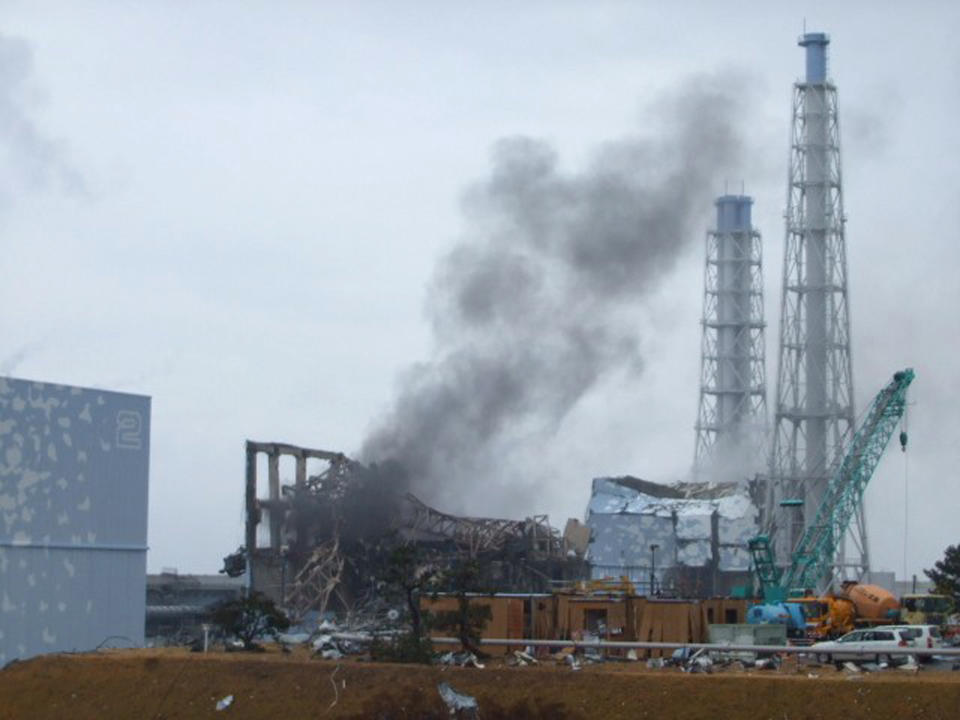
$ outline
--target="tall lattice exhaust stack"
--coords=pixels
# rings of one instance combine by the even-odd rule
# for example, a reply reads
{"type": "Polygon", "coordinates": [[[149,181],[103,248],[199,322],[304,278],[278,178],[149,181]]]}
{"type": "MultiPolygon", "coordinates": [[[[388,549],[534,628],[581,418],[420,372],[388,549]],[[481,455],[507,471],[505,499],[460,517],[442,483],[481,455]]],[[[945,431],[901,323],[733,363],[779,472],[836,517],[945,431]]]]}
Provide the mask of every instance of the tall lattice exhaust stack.
{"type": "MultiPolygon", "coordinates": [[[[779,560],[785,563],[807,524],[813,522],[831,470],[851,440],[854,427],[853,391],[848,306],[848,296],[837,91],[827,74],[828,35],[821,33],[806,33],[798,40],[806,54],[806,79],[794,85],[777,390],[765,520],[771,523],[779,560]]],[[[850,535],[852,540],[850,563],[842,552],[833,574],[859,576],[868,569],[866,528],[861,507],[850,535]]]]}
{"type": "Polygon", "coordinates": [[[696,432],[694,475],[697,480],[729,482],[743,481],[760,469],[766,421],[765,352],[761,237],[751,224],[752,199],[746,196],[724,195],[716,200],[717,216],[716,229],[707,233],[706,248],[705,287],[703,306],[700,398],[696,432]]]}

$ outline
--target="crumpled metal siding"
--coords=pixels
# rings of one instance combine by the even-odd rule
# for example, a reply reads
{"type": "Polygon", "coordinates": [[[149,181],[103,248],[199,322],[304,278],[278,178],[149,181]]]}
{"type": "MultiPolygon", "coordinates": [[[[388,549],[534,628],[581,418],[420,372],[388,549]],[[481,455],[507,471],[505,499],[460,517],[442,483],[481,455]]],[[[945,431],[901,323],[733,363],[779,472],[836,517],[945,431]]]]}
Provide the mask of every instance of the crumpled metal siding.
{"type": "Polygon", "coordinates": [[[720,555],[720,568],[724,570],[737,571],[749,571],[751,563],[751,555],[745,547],[726,546],[721,545],[719,549],[720,555]]]}
{"type": "Polygon", "coordinates": [[[110,636],[122,636],[132,644],[143,644],[145,603],[150,401],[148,397],[0,377],[0,664],[40,653],[92,649],[110,636]]]}
{"type": "Polygon", "coordinates": [[[611,515],[594,514],[586,521],[591,529],[591,541],[588,552],[591,564],[615,566],[638,566],[649,567],[651,559],[650,545],[655,543],[660,546],[656,554],[666,563],[675,556],[675,536],[672,519],[646,515],[615,514],[611,515]]]}
{"type": "Polygon", "coordinates": [[[588,555],[594,578],[625,575],[635,580],[648,580],[652,561],[650,545],[659,545],[656,556],[657,574],[671,566],[704,567],[714,560],[713,523],[716,514],[718,569],[722,571],[744,571],[750,568],[750,556],[746,549],[747,540],[757,532],[755,509],[745,492],[715,499],[660,498],[647,494],[621,484],[612,478],[597,478],[592,483],[593,492],[588,504],[586,524],[592,529],[588,555]]]}

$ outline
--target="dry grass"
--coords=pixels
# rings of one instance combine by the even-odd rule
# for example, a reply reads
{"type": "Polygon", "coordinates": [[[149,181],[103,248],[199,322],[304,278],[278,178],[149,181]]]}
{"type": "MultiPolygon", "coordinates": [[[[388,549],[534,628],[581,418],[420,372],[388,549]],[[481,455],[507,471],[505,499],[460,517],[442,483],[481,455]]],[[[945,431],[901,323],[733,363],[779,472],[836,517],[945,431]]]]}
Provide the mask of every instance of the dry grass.
{"type": "Polygon", "coordinates": [[[649,671],[641,664],[603,664],[573,672],[564,665],[512,668],[494,663],[485,669],[376,664],[349,660],[338,663],[312,660],[305,654],[194,654],[170,649],[101,652],[96,654],[48,656],[13,665],[0,673],[0,720],[40,720],[44,718],[169,720],[185,718],[371,718],[384,720],[449,718],[435,686],[444,679],[459,691],[477,697],[483,719],[516,718],[523,720],[576,718],[789,719],[833,718],[875,720],[882,718],[960,718],[960,673],[928,672],[913,676],[896,670],[851,680],[830,668],[812,670],[820,676],[810,679],[807,669],[688,675],[672,669],[649,671]],[[221,714],[214,710],[216,700],[232,694],[235,702],[221,714]]]}

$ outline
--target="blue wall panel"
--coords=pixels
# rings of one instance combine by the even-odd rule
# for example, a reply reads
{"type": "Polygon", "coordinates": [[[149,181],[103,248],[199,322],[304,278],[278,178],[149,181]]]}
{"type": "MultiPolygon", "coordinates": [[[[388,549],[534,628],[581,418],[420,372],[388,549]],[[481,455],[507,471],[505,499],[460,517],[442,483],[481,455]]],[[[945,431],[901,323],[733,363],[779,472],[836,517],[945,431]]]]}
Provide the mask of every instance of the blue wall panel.
{"type": "Polygon", "coordinates": [[[150,406],[148,397],[0,377],[0,663],[45,652],[92,649],[110,635],[120,635],[139,645],[143,641],[145,593],[150,406]]]}

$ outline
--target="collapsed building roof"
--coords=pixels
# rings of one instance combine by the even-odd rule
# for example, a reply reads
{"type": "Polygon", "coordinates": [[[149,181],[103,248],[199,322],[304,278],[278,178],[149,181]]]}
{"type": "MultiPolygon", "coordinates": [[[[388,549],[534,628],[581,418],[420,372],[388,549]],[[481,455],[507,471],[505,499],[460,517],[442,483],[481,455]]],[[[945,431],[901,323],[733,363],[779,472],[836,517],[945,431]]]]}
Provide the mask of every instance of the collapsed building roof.
{"type": "Polygon", "coordinates": [[[440,567],[465,558],[483,560],[484,569],[499,589],[526,591],[545,589],[551,581],[579,579],[586,574],[582,555],[572,551],[544,514],[519,520],[454,516],[432,508],[407,491],[407,476],[401,467],[391,463],[367,466],[338,453],[299,447],[283,443],[248,442],[246,492],[247,520],[245,556],[251,588],[264,592],[297,611],[323,610],[332,599],[341,608],[350,608],[376,594],[376,578],[385,548],[398,543],[413,543],[428,551],[440,567]],[[279,457],[292,456],[297,462],[294,482],[280,481],[279,457]],[[259,487],[256,457],[262,453],[268,456],[268,474],[264,496],[259,487]],[[327,462],[324,471],[308,477],[305,463],[309,457],[327,462]]]}
{"type": "Polygon", "coordinates": [[[407,540],[425,543],[450,543],[473,558],[491,552],[497,553],[506,551],[519,542],[524,549],[550,554],[561,553],[563,543],[558,531],[550,526],[546,515],[538,515],[519,520],[457,516],[444,513],[428,506],[411,493],[406,493],[403,498],[397,528],[407,540]]]}

